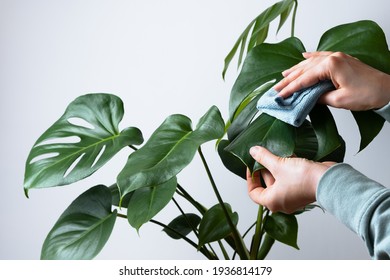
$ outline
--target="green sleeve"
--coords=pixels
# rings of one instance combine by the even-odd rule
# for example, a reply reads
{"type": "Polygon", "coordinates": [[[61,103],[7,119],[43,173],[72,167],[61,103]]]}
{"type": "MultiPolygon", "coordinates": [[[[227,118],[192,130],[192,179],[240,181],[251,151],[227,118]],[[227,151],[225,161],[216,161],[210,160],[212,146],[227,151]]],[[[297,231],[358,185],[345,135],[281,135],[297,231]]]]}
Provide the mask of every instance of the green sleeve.
{"type": "Polygon", "coordinates": [[[365,243],[372,258],[377,259],[390,259],[390,190],[378,183],[368,178],[347,164],[343,163],[339,163],[329,168],[320,180],[317,190],[317,201],[324,209],[332,214],[354,232],[360,236],[365,243]]]}

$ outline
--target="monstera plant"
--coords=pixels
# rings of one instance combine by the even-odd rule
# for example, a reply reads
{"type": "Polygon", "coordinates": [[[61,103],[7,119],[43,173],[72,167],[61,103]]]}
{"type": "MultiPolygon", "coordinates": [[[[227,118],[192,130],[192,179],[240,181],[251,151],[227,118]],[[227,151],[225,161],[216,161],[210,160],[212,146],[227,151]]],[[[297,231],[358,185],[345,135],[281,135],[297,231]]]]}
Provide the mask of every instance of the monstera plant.
{"type": "MultiPolygon", "coordinates": [[[[81,96],[69,104],[62,116],[42,134],[33,146],[26,162],[24,188],[26,195],[33,189],[68,185],[90,176],[119,152],[130,152],[127,162],[121,171],[113,175],[112,186],[97,185],[87,190],[74,200],[58,219],[42,245],[41,259],[92,259],[101,251],[109,237],[118,218],[127,219],[130,226],[138,230],[146,223],[153,223],[162,228],[167,237],[183,240],[209,259],[264,259],[275,241],[297,248],[298,225],[296,215],[312,209],[315,205],[310,205],[295,214],[272,213],[261,205],[253,217],[254,223],[250,228],[240,232],[239,215],[221,196],[201,148],[207,141],[215,141],[218,147],[218,154],[227,170],[244,179],[247,168],[253,172],[262,168],[249,154],[249,148],[255,145],[265,146],[278,156],[298,156],[320,161],[325,160],[342,161],[345,153],[345,143],[339,134],[332,113],[325,105],[316,105],[305,122],[299,127],[294,127],[257,110],[255,105],[262,94],[282,78],[281,72],[303,60],[304,44],[293,35],[297,1],[285,0],[276,3],[264,11],[249,24],[225,59],[224,76],[235,55],[241,70],[231,91],[229,105],[229,116],[224,120],[218,108],[212,105],[194,127],[189,118],[183,115],[172,115],[166,118],[145,143],[141,132],[138,128],[130,127],[120,130],[119,125],[124,114],[124,107],[120,98],[111,94],[89,94],[81,96]],[[189,190],[180,185],[176,177],[192,160],[197,153],[201,158],[213,190],[218,200],[217,205],[203,205],[191,195],[189,190]],[[274,20],[279,19],[278,31],[292,14],[291,37],[274,44],[265,43],[270,25],[274,20]],[[169,203],[175,204],[179,215],[166,224],[153,218],[169,203]],[[194,207],[191,211],[183,210],[176,197],[182,197],[194,207]],[[221,250],[214,250],[213,246],[218,246],[221,250]]],[[[390,73],[390,55],[384,33],[378,25],[371,21],[360,21],[334,27],[323,34],[318,43],[318,50],[337,51],[345,52],[382,71],[390,73]]],[[[381,130],[384,120],[372,111],[352,112],[358,125],[361,136],[360,150],[364,149],[381,130]]]]}

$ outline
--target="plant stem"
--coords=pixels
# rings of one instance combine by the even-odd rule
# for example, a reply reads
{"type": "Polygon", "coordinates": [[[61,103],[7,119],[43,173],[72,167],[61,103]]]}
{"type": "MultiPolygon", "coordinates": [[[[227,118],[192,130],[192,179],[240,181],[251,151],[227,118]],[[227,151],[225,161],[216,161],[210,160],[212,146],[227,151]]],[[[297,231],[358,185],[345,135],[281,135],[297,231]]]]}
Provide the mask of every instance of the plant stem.
{"type": "Polygon", "coordinates": [[[172,199],[172,200],[179,210],[184,217],[186,221],[186,222],[191,228],[195,235],[198,237],[198,231],[196,229],[190,221],[185,213],[179,204],[173,196],[172,199]]]}
{"type": "Polygon", "coordinates": [[[262,224],[263,226],[263,221],[264,207],[261,205],[259,205],[257,218],[256,225],[255,233],[254,237],[250,251],[250,258],[251,260],[255,260],[257,257],[263,233],[263,229],[262,224]]]}
{"type": "Polygon", "coordinates": [[[180,184],[177,184],[177,189],[181,192],[176,192],[183,197],[189,202],[203,215],[207,210],[206,208],[194,199],[192,197],[180,184]]]}
{"type": "Polygon", "coordinates": [[[272,247],[275,241],[272,237],[267,234],[265,234],[264,240],[262,245],[258,253],[257,258],[259,260],[264,260],[267,255],[272,247]]]}
{"type": "Polygon", "coordinates": [[[220,205],[221,205],[223,211],[230,228],[231,228],[233,237],[235,241],[237,252],[243,260],[248,259],[250,258],[249,253],[246,247],[241,235],[239,233],[236,227],[233,223],[228,212],[223,200],[219,192],[212,175],[207,163],[207,162],[202,152],[201,147],[198,147],[198,152],[200,156],[208,176],[213,189],[216,196],[220,205]]]}
{"type": "Polygon", "coordinates": [[[218,240],[218,243],[220,247],[222,252],[225,259],[226,260],[230,260],[230,259],[226,250],[221,241],[222,240],[218,240]]]}
{"type": "MultiPolygon", "coordinates": [[[[206,258],[211,259],[217,259],[217,257],[210,252],[204,248],[201,248],[199,249],[197,244],[179,232],[172,228],[158,221],[151,219],[150,222],[158,225],[164,228],[165,229],[167,229],[179,236],[188,243],[194,247],[202,253],[206,258]]],[[[119,213],[117,213],[117,217],[127,219],[127,216],[123,214],[119,213]]]]}
{"type": "Polygon", "coordinates": [[[295,2],[292,18],[291,29],[291,37],[294,37],[295,33],[295,27],[296,15],[298,6],[298,2],[297,0],[293,1],[295,2]]]}

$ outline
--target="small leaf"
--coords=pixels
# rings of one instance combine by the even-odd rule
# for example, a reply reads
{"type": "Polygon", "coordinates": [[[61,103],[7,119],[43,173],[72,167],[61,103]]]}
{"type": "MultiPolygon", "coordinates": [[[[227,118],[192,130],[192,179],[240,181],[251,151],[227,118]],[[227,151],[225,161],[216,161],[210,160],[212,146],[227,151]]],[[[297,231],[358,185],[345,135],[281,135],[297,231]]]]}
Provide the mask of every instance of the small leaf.
{"type": "MultiPolygon", "coordinates": [[[[199,247],[200,247],[208,243],[222,239],[229,235],[232,231],[228,223],[221,205],[217,204],[208,210],[204,215],[200,223],[199,228],[199,247]]],[[[225,203],[225,207],[227,208],[229,215],[234,225],[237,225],[238,221],[238,214],[235,212],[233,213],[229,204],[225,203]]]]}
{"type": "Polygon", "coordinates": [[[146,187],[135,190],[129,201],[127,209],[127,213],[128,221],[132,227],[133,227],[138,231],[141,226],[149,221],[158,213],[169,203],[172,198],[174,194],[176,189],[177,183],[176,177],[174,177],[166,182],[160,185],[156,186],[146,187]]]}
{"type": "Polygon", "coordinates": [[[177,217],[168,224],[168,228],[164,228],[163,231],[172,238],[175,239],[181,239],[182,237],[176,233],[177,232],[184,236],[188,235],[192,230],[197,228],[201,220],[201,219],[198,215],[191,213],[186,213],[185,215],[181,215],[177,217]],[[170,230],[171,229],[175,230],[175,233],[174,231],[170,230]]]}
{"type": "Polygon", "coordinates": [[[214,140],[222,137],[224,133],[224,122],[218,109],[214,105],[200,120],[195,130],[192,130],[190,119],[182,115],[173,115],[167,118],[163,123],[153,134],[145,145],[135,152],[130,155],[124,168],[117,177],[117,183],[121,191],[121,197],[125,196],[126,194],[139,188],[160,185],[175,176],[185,167],[190,163],[200,145],[208,141],[214,140]]]}
{"type": "Polygon", "coordinates": [[[46,238],[42,248],[41,259],[71,259],[75,260],[86,259],[92,259],[101,251],[108,239],[112,231],[116,218],[116,209],[113,213],[111,210],[111,194],[108,188],[102,185],[98,185],[88,190],[75,199],[60,217],[46,238]]]}
{"type": "Polygon", "coordinates": [[[282,157],[287,157],[292,155],[295,147],[295,129],[294,127],[275,118],[263,113],[254,121],[236,138],[225,148],[229,152],[230,152],[236,156],[253,172],[262,168],[262,166],[256,162],[249,153],[250,148],[256,145],[263,146],[275,154],[282,157]]]}
{"type": "Polygon", "coordinates": [[[29,189],[51,187],[70,184],[91,175],[108,161],[125,146],[136,144],[141,144],[143,140],[141,132],[136,128],[131,127],[119,132],[118,125],[124,114],[122,101],[118,97],[108,94],[89,94],[76,98],[67,108],[62,117],[51,126],[35,143],[28,157],[26,164],[24,186],[26,193],[29,189]]]}
{"type": "Polygon", "coordinates": [[[266,218],[264,227],[266,232],[273,238],[278,241],[285,244],[293,247],[299,250],[297,243],[298,228],[298,224],[295,216],[282,213],[278,212],[279,213],[274,213],[266,218]]]}

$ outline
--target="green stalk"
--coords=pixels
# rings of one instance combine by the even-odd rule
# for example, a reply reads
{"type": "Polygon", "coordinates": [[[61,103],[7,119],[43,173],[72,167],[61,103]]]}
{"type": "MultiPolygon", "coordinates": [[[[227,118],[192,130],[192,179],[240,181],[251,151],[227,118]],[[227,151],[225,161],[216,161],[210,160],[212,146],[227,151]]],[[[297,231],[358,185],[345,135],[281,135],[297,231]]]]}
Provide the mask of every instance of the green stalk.
{"type": "MultiPolygon", "coordinates": [[[[179,236],[188,243],[196,249],[198,250],[198,245],[194,242],[174,229],[158,221],[152,219],[150,222],[158,225],[162,227],[171,231],[179,236]]],[[[200,251],[206,258],[211,259],[218,259],[217,257],[207,250],[203,248],[200,248],[200,251]]],[[[123,214],[119,213],[117,213],[117,217],[123,218],[127,220],[127,216],[123,214]]]]}
{"type": "Polygon", "coordinates": [[[267,234],[265,234],[263,243],[258,253],[257,258],[259,260],[264,260],[266,256],[267,256],[275,241],[272,237],[267,234]]]}
{"type": "Polygon", "coordinates": [[[192,197],[180,184],[177,184],[177,189],[181,192],[176,192],[180,195],[193,205],[203,216],[204,214],[207,210],[206,208],[194,199],[192,197]]]}
{"type": "Polygon", "coordinates": [[[264,207],[261,205],[259,205],[257,219],[256,223],[256,227],[254,237],[250,251],[250,258],[251,260],[255,260],[257,257],[263,234],[263,221],[264,207]]]}
{"type": "Polygon", "coordinates": [[[223,200],[219,192],[208,165],[206,160],[202,152],[201,147],[198,147],[198,152],[200,156],[213,189],[218,201],[221,206],[228,223],[230,228],[231,228],[233,237],[235,241],[237,252],[240,255],[241,259],[246,260],[250,258],[249,253],[246,247],[241,235],[239,233],[235,225],[234,225],[226,208],[223,200]]]}
{"type": "Polygon", "coordinates": [[[298,5],[298,0],[293,1],[295,2],[292,18],[291,29],[291,37],[294,37],[295,33],[295,26],[296,16],[298,5]]]}

